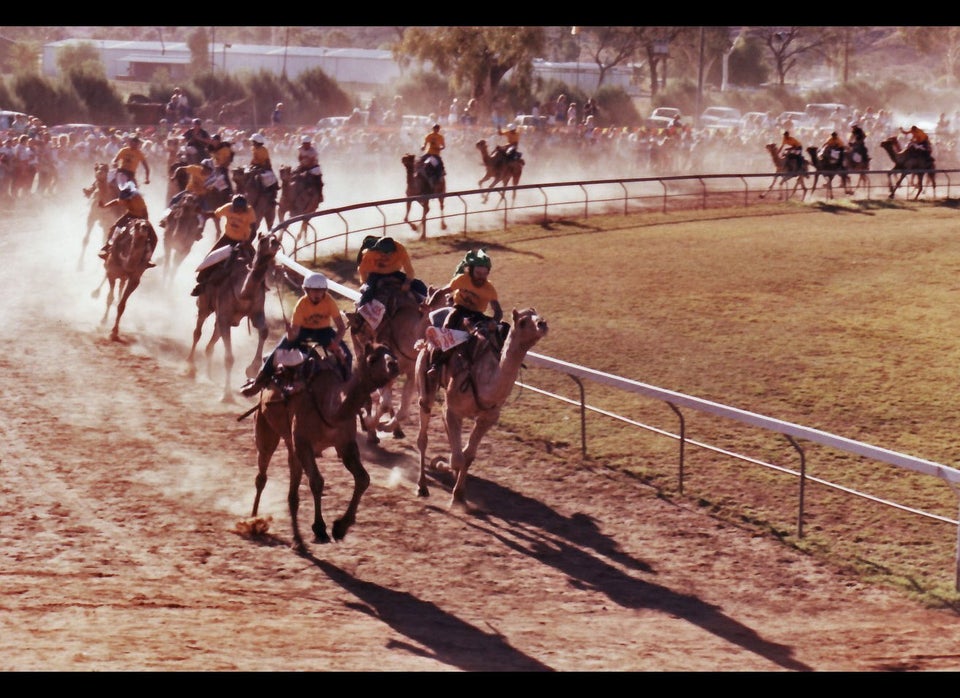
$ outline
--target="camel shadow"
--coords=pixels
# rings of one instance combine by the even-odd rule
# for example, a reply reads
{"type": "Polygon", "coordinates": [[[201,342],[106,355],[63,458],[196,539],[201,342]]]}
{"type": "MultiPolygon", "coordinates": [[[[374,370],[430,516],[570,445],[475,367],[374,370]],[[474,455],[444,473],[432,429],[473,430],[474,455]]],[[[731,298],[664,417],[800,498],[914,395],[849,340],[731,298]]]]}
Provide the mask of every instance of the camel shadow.
{"type": "Polygon", "coordinates": [[[409,593],[396,591],[358,578],[327,561],[306,553],[302,556],[309,560],[346,591],[355,595],[359,601],[345,605],[385,623],[418,645],[394,642],[387,645],[387,649],[398,649],[422,656],[426,656],[464,671],[553,671],[550,667],[510,646],[503,636],[495,632],[487,632],[440,609],[433,603],[421,600],[409,593]],[[429,655],[417,645],[431,649],[429,655]]]}
{"type": "MultiPolygon", "coordinates": [[[[591,516],[579,512],[567,518],[542,502],[483,478],[470,476],[471,500],[479,504],[466,523],[491,536],[507,547],[566,574],[577,587],[602,592],[613,602],[627,609],[650,609],[681,618],[734,645],[740,646],[790,671],[811,671],[811,667],[793,658],[790,647],[764,640],[755,631],[725,614],[717,607],[688,594],[683,594],[634,576],[629,571],[651,574],[657,573],[651,566],[621,551],[615,539],[603,534],[591,516]]],[[[453,477],[447,473],[431,473],[431,478],[448,490],[452,489],[453,477]]]]}

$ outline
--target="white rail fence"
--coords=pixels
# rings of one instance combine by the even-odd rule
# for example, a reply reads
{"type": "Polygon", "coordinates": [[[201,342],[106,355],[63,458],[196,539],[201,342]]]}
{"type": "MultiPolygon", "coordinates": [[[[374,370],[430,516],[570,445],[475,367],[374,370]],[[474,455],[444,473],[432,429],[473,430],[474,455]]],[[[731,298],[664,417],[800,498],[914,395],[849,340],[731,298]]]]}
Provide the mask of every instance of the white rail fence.
{"type": "MultiPolygon", "coordinates": [[[[797,534],[803,537],[805,487],[807,482],[813,482],[947,524],[955,528],[954,588],[960,592],[960,520],[948,518],[879,498],[824,480],[807,475],[805,452],[797,440],[804,440],[937,478],[945,482],[960,498],[960,470],[830,433],[660,388],[534,353],[528,353],[526,360],[530,365],[562,372],[578,383],[581,393],[580,402],[517,381],[518,386],[560,401],[580,405],[582,451],[586,453],[585,415],[588,410],[679,441],[679,486],[682,494],[685,446],[691,445],[716,451],[728,456],[797,476],[800,481],[797,511],[797,534]],[[799,454],[801,466],[799,472],[685,438],[684,417],[680,408],[692,409],[782,435],[799,454]],[[674,434],[589,405],[585,401],[581,380],[588,380],[666,403],[680,419],[680,434],[674,434]]],[[[293,256],[277,254],[278,263],[302,276],[311,271],[296,260],[297,252],[311,246],[315,262],[322,244],[342,237],[344,255],[350,252],[350,237],[373,231],[386,235],[390,226],[382,209],[391,205],[403,205],[412,199],[401,198],[356,205],[289,218],[272,229],[293,238],[293,256]],[[381,222],[369,227],[352,228],[345,216],[346,212],[373,208],[381,222]],[[310,220],[324,216],[336,216],[344,226],[343,232],[319,237],[310,220]],[[313,238],[298,246],[297,233],[305,222],[313,231],[313,238]]],[[[744,184],[739,193],[747,202],[752,198],[746,180],[771,175],[712,175],[708,176],[650,178],[634,180],[610,180],[517,186],[496,190],[502,194],[515,190],[538,190],[544,199],[535,208],[542,208],[545,217],[551,204],[545,190],[574,186],[583,192],[583,198],[577,201],[554,202],[553,206],[582,206],[582,213],[588,216],[589,206],[616,201],[623,206],[624,214],[628,213],[631,201],[642,201],[644,197],[628,189],[630,183],[655,183],[664,188],[656,197],[665,212],[672,197],[691,196],[690,190],[677,194],[669,194],[669,187],[684,181],[698,184],[699,190],[694,194],[706,209],[710,196],[704,180],[736,180],[744,184]],[[588,189],[592,186],[619,185],[621,195],[589,197],[588,189]]],[[[447,197],[463,202],[464,233],[467,225],[469,197],[484,194],[483,189],[449,193],[447,197]]],[[[507,228],[508,211],[531,207],[528,203],[513,207],[505,195],[495,204],[507,228]]],[[[330,280],[330,290],[354,301],[359,299],[358,291],[330,280]]],[[[950,192],[949,171],[937,171],[947,176],[947,197],[950,192]]],[[[730,194],[731,189],[720,186],[720,193],[730,194]]],[[[490,208],[468,213],[490,213],[490,208]]]]}

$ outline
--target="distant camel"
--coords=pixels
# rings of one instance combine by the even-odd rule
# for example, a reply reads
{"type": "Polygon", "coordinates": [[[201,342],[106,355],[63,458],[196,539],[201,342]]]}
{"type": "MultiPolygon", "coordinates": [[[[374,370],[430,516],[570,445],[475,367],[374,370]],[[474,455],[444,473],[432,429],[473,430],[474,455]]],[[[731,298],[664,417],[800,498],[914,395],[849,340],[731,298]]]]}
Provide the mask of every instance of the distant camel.
{"type": "MultiPolygon", "coordinates": [[[[492,155],[488,151],[486,140],[481,139],[475,144],[481,154],[483,163],[486,169],[484,177],[479,180],[478,187],[482,187],[484,182],[491,178],[492,181],[483,197],[483,202],[486,202],[490,191],[500,184],[504,186],[515,186],[519,184],[525,162],[522,158],[514,159],[509,159],[503,146],[496,146],[492,155]]],[[[513,190],[513,201],[516,197],[516,190],[513,190]]]]}
{"type": "MultiPolygon", "coordinates": [[[[406,170],[406,197],[416,197],[422,209],[422,215],[420,225],[420,240],[426,239],[426,222],[430,204],[429,203],[430,198],[437,198],[439,203],[441,229],[445,230],[447,227],[444,216],[445,179],[442,175],[436,180],[428,176],[424,168],[418,161],[415,155],[407,153],[400,159],[406,170]]],[[[412,201],[407,201],[404,220],[413,230],[417,231],[417,225],[409,220],[412,201]]]]}
{"type": "Polygon", "coordinates": [[[84,193],[90,200],[90,205],[86,221],[86,231],[83,238],[80,256],[78,262],[78,270],[82,270],[84,255],[94,226],[99,224],[103,235],[102,245],[106,243],[109,231],[113,223],[121,216],[118,211],[119,203],[109,207],[101,207],[100,202],[104,204],[115,199],[119,196],[119,188],[115,181],[109,181],[110,166],[106,163],[98,162],[94,165],[94,181],[90,187],[83,189],[84,193]]]}
{"type": "Polygon", "coordinates": [[[795,193],[798,187],[802,187],[801,201],[805,199],[807,188],[805,181],[808,170],[808,161],[801,157],[799,169],[794,158],[786,158],[779,155],[778,148],[775,144],[771,143],[765,146],[772,158],[776,169],[776,173],[770,185],[766,191],[760,194],[760,198],[764,198],[774,187],[779,182],[781,186],[781,196],[784,192],[786,184],[791,178],[796,178],[796,182],[790,193],[786,195],[787,200],[795,193]]]}
{"type": "Polygon", "coordinates": [[[166,225],[163,229],[164,254],[162,262],[164,286],[169,287],[177,271],[191,251],[195,243],[201,239],[204,223],[200,199],[190,192],[185,192],[178,202],[170,207],[170,211],[166,218],[166,225]]]}
{"type": "Polygon", "coordinates": [[[888,154],[894,162],[894,166],[888,174],[888,182],[890,190],[889,198],[893,199],[897,189],[908,175],[912,175],[911,182],[916,188],[914,200],[918,199],[923,189],[924,176],[928,178],[936,197],[935,162],[933,156],[912,148],[900,149],[899,140],[895,135],[884,140],[880,145],[888,154]],[[892,178],[898,174],[895,184],[892,178]]]}
{"type": "MultiPolygon", "coordinates": [[[[100,324],[105,324],[115,297],[115,287],[119,297],[116,310],[116,317],[111,333],[111,339],[119,340],[119,324],[129,298],[139,285],[144,271],[150,267],[150,258],[154,250],[152,239],[156,239],[151,225],[147,219],[131,219],[118,233],[104,262],[105,274],[105,281],[110,285],[104,314],[100,324]]],[[[94,298],[99,294],[99,287],[92,294],[94,298]]]]}
{"type": "Polygon", "coordinates": [[[865,145],[859,146],[851,144],[847,146],[844,156],[844,161],[851,174],[851,188],[855,190],[865,186],[869,190],[870,185],[869,176],[865,173],[870,170],[871,159],[865,145]],[[854,172],[858,174],[855,185],[852,181],[854,172]]]}
{"type": "Polygon", "coordinates": [[[231,328],[239,325],[240,321],[246,318],[258,332],[258,344],[256,352],[246,370],[247,377],[252,378],[259,372],[263,359],[263,350],[269,331],[264,311],[266,292],[266,276],[275,269],[275,258],[280,249],[280,243],[275,234],[260,235],[255,255],[252,261],[239,250],[234,251],[229,259],[222,262],[226,266],[220,278],[208,280],[197,301],[198,314],[193,336],[193,341],[187,360],[189,366],[187,376],[195,377],[195,351],[200,339],[204,322],[212,313],[216,317],[212,335],[205,349],[208,376],[212,371],[212,355],[216,342],[222,339],[225,353],[224,359],[225,373],[222,402],[229,403],[236,402],[231,390],[231,374],[234,362],[231,338],[231,328]]]}
{"type": "MultiPolygon", "coordinates": [[[[257,218],[255,230],[259,230],[262,221],[265,225],[268,233],[273,226],[276,217],[277,205],[275,191],[270,191],[262,185],[260,180],[261,172],[248,170],[242,167],[237,167],[232,170],[232,176],[236,191],[242,194],[247,198],[248,204],[256,214],[257,218]]],[[[274,181],[277,181],[274,174],[274,181]]],[[[268,174],[273,174],[271,170],[268,174]]]]}
{"type": "MultiPolygon", "coordinates": [[[[323,183],[321,177],[319,190],[309,184],[305,177],[294,173],[291,165],[281,165],[278,172],[281,183],[280,195],[277,210],[280,222],[292,217],[314,212],[324,200],[323,193],[323,183]]],[[[307,229],[306,221],[304,221],[297,236],[298,240],[303,237],[307,229]]]]}
{"type": "Polygon", "coordinates": [[[832,160],[826,153],[822,153],[818,148],[812,146],[807,148],[811,163],[815,169],[814,179],[811,189],[811,195],[816,189],[818,179],[823,176],[828,199],[833,199],[833,189],[832,182],[834,177],[839,177],[845,193],[849,195],[853,193],[849,186],[849,177],[846,166],[841,160],[832,160]]]}

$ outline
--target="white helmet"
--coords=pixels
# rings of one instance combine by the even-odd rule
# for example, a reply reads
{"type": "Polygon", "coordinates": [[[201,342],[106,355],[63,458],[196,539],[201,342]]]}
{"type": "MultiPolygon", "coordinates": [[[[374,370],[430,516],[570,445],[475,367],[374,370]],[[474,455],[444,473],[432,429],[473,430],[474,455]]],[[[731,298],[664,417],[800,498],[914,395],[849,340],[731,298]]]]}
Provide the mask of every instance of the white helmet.
{"type": "Polygon", "coordinates": [[[328,289],[327,277],[323,274],[318,272],[316,273],[312,273],[306,276],[302,286],[304,290],[311,289],[328,289]]]}
{"type": "Polygon", "coordinates": [[[265,144],[265,139],[263,135],[259,133],[254,133],[251,137],[251,141],[255,143],[261,144],[265,144]]]}
{"type": "Polygon", "coordinates": [[[516,124],[512,122],[506,125],[508,126],[506,127],[508,131],[513,131],[517,129],[516,124]]]}

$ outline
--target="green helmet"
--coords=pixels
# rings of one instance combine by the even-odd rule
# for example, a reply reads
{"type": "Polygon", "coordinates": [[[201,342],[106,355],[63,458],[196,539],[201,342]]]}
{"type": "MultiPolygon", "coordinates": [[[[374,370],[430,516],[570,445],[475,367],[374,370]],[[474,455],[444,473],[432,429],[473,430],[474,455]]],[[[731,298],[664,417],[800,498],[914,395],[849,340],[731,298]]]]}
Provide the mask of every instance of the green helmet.
{"type": "Polygon", "coordinates": [[[485,267],[492,270],[492,260],[487,254],[483,248],[476,251],[471,250],[467,252],[463,259],[459,264],[455,273],[460,274],[464,272],[467,267],[485,267]]]}

